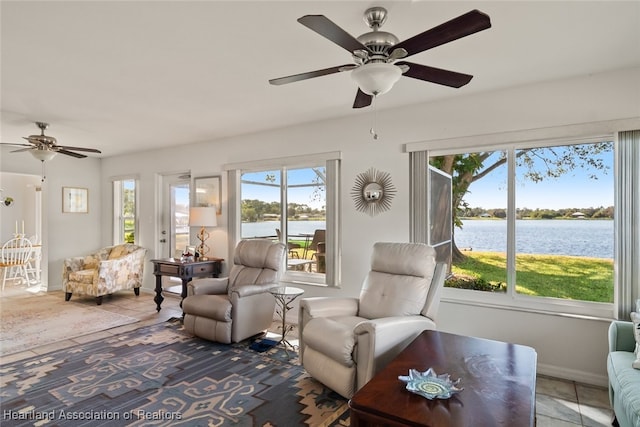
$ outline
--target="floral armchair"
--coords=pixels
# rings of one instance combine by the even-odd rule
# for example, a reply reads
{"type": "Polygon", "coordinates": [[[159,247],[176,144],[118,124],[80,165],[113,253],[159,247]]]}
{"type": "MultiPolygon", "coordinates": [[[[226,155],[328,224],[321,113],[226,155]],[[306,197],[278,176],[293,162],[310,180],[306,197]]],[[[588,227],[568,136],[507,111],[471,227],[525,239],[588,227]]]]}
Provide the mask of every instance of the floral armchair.
{"type": "Polygon", "coordinates": [[[65,293],[65,300],[69,301],[73,293],[94,296],[98,305],[101,305],[103,295],[110,294],[120,290],[134,289],[135,295],[139,295],[139,289],[142,284],[144,264],[146,249],[136,245],[127,243],[104,248],[92,254],[82,257],[65,258],[63,268],[63,289],[65,293]]]}

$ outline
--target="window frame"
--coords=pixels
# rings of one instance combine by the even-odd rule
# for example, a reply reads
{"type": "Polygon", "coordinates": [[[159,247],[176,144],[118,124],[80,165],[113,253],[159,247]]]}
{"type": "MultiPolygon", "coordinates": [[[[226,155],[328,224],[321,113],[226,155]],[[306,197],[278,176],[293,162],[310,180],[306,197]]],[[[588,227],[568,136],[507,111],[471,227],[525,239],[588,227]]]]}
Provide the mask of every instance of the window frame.
{"type": "MultiPolygon", "coordinates": [[[[286,174],[289,169],[311,168],[322,165],[326,172],[326,249],[327,253],[326,262],[326,271],[323,275],[286,269],[280,281],[294,284],[339,287],[341,282],[341,264],[340,217],[341,213],[340,194],[340,170],[341,152],[328,152],[305,155],[236,163],[224,165],[223,170],[227,172],[229,201],[229,252],[231,257],[236,244],[241,240],[241,178],[243,173],[273,170],[279,170],[283,175],[281,179],[281,197],[283,214],[280,221],[286,220],[286,174]]],[[[286,236],[286,224],[281,229],[286,236]]]]}
{"type": "MultiPolygon", "coordinates": [[[[508,289],[505,294],[491,294],[448,288],[443,289],[442,300],[450,302],[519,311],[603,319],[622,318],[628,305],[627,299],[620,298],[620,294],[637,293],[634,289],[637,283],[624,283],[629,271],[639,267],[632,251],[618,250],[622,247],[638,247],[640,238],[628,243],[621,235],[621,229],[637,226],[637,218],[633,214],[633,207],[639,203],[638,191],[628,192],[624,188],[632,186],[629,180],[637,179],[640,165],[640,150],[631,153],[628,160],[622,158],[619,142],[621,129],[640,129],[640,120],[632,119],[612,120],[612,121],[508,132],[411,143],[404,145],[405,152],[410,153],[411,210],[410,214],[411,234],[412,241],[426,242],[425,225],[420,224],[426,217],[424,210],[425,190],[424,180],[429,157],[457,152],[470,152],[524,148],[585,143],[606,140],[614,142],[614,203],[616,211],[614,228],[614,303],[606,303],[557,299],[550,297],[540,297],[517,294],[514,289],[508,289]],[[625,160],[627,173],[623,173],[617,168],[625,160]],[[620,199],[633,199],[627,204],[621,204],[620,199]]],[[[508,209],[515,217],[515,197],[508,195],[514,206],[508,205],[508,209]]]]}
{"type": "Polygon", "coordinates": [[[134,181],[134,201],[135,205],[133,218],[134,222],[134,245],[139,241],[139,190],[139,180],[137,176],[124,176],[122,177],[112,178],[112,201],[113,205],[112,228],[112,240],[114,245],[125,243],[125,222],[126,218],[123,212],[124,206],[124,183],[127,181],[134,181]]]}

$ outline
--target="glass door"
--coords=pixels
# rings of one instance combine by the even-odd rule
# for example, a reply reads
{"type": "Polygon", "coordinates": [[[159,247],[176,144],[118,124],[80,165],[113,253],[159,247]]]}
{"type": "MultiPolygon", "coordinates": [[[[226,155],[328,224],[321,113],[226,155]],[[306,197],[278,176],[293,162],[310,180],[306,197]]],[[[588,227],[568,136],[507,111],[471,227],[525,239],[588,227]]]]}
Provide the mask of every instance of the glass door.
{"type": "Polygon", "coordinates": [[[178,175],[169,175],[165,176],[165,202],[163,208],[163,224],[161,232],[161,243],[164,243],[163,248],[162,256],[167,258],[174,257],[179,258],[185,248],[190,243],[189,228],[190,186],[190,177],[187,173],[178,175]]]}

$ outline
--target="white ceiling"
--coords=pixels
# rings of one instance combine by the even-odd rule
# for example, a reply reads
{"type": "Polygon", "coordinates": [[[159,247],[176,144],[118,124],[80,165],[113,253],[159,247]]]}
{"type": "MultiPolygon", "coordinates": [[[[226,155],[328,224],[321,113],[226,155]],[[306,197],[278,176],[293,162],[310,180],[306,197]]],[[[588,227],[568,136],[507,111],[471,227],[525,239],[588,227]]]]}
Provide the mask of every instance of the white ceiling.
{"type": "Polygon", "coordinates": [[[491,16],[492,28],[413,56],[410,61],[475,75],[474,80],[459,90],[403,77],[390,92],[376,101],[379,110],[535,82],[640,66],[640,1],[500,1],[496,2],[430,1],[195,1],[4,1],[0,3],[1,34],[1,142],[22,142],[20,137],[39,133],[33,121],[45,121],[52,124],[46,134],[57,137],[60,145],[95,147],[108,156],[166,146],[205,141],[312,121],[365,113],[351,108],[357,87],[346,72],[280,86],[268,85],[270,79],[352,62],[349,53],[295,21],[304,14],[323,14],[354,36],[369,31],[361,17],[364,10],[371,6],[385,6],[390,14],[383,28],[403,40],[475,8],[491,16]]]}

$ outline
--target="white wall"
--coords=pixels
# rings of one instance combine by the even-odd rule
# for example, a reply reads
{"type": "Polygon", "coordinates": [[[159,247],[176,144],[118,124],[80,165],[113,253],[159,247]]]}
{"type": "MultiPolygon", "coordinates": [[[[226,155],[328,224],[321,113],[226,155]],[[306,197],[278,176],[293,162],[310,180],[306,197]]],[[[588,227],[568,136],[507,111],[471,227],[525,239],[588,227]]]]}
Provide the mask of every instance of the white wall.
{"type": "MultiPolygon", "coordinates": [[[[82,255],[100,248],[102,240],[102,231],[100,226],[101,210],[100,196],[101,192],[101,160],[96,158],[78,159],[63,155],[59,155],[45,164],[45,181],[41,183],[42,193],[42,243],[43,247],[42,284],[50,289],[61,289],[62,261],[68,257],[82,255]],[[62,213],[62,187],[79,187],[88,189],[89,197],[89,214],[70,213],[62,213]]],[[[14,153],[8,154],[8,150],[2,152],[0,159],[0,170],[3,174],[29,174],[40,178],[42,171],[41,162],[32,157],[29,153],[14,153]]],[[[15,222],[8,219],[10,228],[15,226],[15,222]]],[[[2,220],[4,230],[5,216],[2,220]]]]}
{"type": "MultiPolygon", "coordinates": [[[[308,124],[205,143],[102,159],[102,173],[85,170],[94,192],[101,193],[101,215],[86,216],[86,221],[70,223],[50,205],[49,210],[58,229],[51,236],[50,266],[59,264],[64,257],[110,243],[111,216],[111,192],[109,178],[136,173],[140,178],[140,244],[150,249],[148,260],[154,257],[159,234],[157,202],[158,174],[188,170],[196,177],[221,173],[222,164],[338,150],[342,152],[342,285],[340,289],[306,288],[305,296],[324,295],[357,295],[368,266],[371,248],[375,241],[407,241],[409,237],[409,188],[408,155],[402,151],[405,143],[627,118],[640,117],[640,68],[550,82],[470,96],[459,95],[449,100],[388,111],[384,111],[384,96],[378,102],[378,130],[382,139],[373,142],[368,132],[371,122],[370,111],[350,111],[342,119],[308,124]],[[389,172],[398,191],[390,211],[372,218],[355,210],[349,194],[357,174],[371,167],[389,172]]],[[[442,330],[526,344],[537,348],[540,372],[605,385],[605,364],[608,321],[588,320],[459,304],[444,301],[440,309],[439,326],[442,330]]],[[[212,235],[214,255],[228,259],[226,235],[222,228],[227,224],[225,201],[219,229],[212,235]]],[[[51,168],[48,173],[56,190],[73,173],[63,168],[51,168]]],[[[145,272],[144,287],[153,290],[154,280],[149,263],[145,272]]],[[[60,282],[59,269],[49,274],[53,287],[60,282]]],[[[223,174],[223,199],[226,200],[226,180],[223,174]]],[[[73,165],[79,167],[84,162],[73,160],[73,165]]]]}

